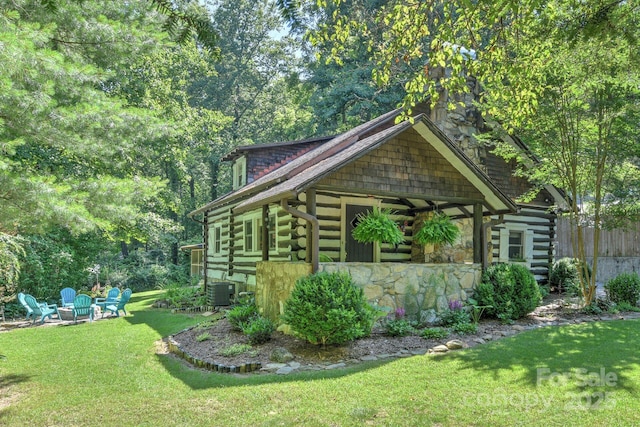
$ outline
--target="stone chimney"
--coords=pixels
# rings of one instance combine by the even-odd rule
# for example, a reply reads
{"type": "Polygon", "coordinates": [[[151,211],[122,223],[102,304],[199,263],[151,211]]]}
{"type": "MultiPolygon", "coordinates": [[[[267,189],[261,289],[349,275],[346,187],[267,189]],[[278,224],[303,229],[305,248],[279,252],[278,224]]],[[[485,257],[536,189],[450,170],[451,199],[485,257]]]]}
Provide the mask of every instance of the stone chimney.
{"type": "MultiPolygon", "coordinates": [[[[486,147],[473,136],[483,131],[483,118],[473,102],[479,100],[479,86],[475,78],[467,77],[467,85],[470,93],[458,94],[451,94],[440,86],[440,97],[437,104],[429,110],[430,119],[479,166],[486,173],[485,161],[486,157],[486,147]],[[455,110],[449,110],[447,104],[455,102],[455,110]]],[[[432,77],[437,80],[446,73],[450,74],[452,70],[439,67],[431,71],[432,77]]]]}

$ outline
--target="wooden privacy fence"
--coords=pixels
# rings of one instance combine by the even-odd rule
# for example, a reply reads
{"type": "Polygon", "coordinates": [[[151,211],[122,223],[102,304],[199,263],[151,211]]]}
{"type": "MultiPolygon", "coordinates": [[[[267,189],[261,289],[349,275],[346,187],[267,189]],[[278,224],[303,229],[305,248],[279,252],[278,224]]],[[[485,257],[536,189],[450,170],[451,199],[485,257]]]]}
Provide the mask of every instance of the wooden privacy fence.
{"type": "MultiPolygon", "coordinates": [[[[622,273],[640,272],[640,223],[629,229],[601,230],[598,255],[598,266],[596,280],[605,283],[622,273]]],[[[555,249],[555,258],[573,257],[573,251],[571,241],[571,232],[569,219],[564,218],[558,218],[557,237],[555,249]]],[[[593,228],[586,228],[584,237],[587,259],[592,260],[594,251],[593,244],[594,232],[593,228]]]]}
{"type": "MultiPolygon", "coordinates": [[[[601,230],[598,257],[640,257],[640,223],[631,228],[626,230],[621,229],[611,230],[601,230]]],[[[573,251],[571,241],[571,234],[570,223],[567,218],[558,218],[556,249],[556,259],[564,257],[573,257],[573,251]]],[[[593,257],[593,246],[594,232],[593,228],[587,228],[584,237],[586,254],[589,258],[593,257]]]]}

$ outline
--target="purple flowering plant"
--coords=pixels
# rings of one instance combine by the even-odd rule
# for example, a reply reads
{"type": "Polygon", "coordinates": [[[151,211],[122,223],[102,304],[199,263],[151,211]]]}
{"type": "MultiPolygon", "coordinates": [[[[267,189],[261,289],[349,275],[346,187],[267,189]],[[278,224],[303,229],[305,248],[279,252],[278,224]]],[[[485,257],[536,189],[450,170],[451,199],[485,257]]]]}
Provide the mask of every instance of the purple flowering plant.
{"type": "Polygon", "coordinates": [[[463,305],[462,301],[458,300],[452,300],[448,302],[449,310],[454,311],[458,311],[463,309],[463,305]]]}

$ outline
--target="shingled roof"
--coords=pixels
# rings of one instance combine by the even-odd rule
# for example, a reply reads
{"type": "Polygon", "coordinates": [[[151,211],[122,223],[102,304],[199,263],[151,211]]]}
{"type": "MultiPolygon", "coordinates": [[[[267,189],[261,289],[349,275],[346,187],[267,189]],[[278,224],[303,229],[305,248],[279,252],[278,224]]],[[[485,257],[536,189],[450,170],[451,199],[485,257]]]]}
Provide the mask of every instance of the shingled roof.
{"type": "Polygon", "coordinates": [[[374,150],[401,133],[411,128],[415,129],[429,144],[450,161],[452,166],[466,178],[483,195],[485,205],[491,212],[516,212],[517,208],[513,201],[500,190],[482,170],[427,117],[422,114],[395,125],[388,124],[397,117],[401,110],[395,110],[340,135],[243,187],[216,200],[190,214],[194,215],[225,204],[240,201],[234,209],[236,213],[251,210],[266,204],[278,202],[283,199],[293,198],[333,172],[374,150]]]}
{"type": "Polygon", "coordinates": [[[334,155],[350,145],[368,132],[383,124],[395,119],[401,110],[396,109],[339,135],[315,149],[304,154],[279,168],[232,192],[222,196],[206,205],[190,213],[189,216],[193,216],[204,212],[214,207],[221,206],[248,197],[291,178],[325,158],[334,155]]]}

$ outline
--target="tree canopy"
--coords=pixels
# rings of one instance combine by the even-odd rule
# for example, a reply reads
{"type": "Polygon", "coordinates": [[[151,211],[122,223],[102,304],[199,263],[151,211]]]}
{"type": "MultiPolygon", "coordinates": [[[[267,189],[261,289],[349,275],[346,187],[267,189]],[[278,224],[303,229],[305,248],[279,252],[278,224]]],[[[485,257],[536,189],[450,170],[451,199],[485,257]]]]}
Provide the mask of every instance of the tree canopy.
{"type": "MultiPolygon", "coordinates": [[[[338,12],[332,16],[332,22],[315,37],[322,42],[333,41],[335,45],[327,59],[340,64],[350,53],[350,39],[380,31],[382,38],[371,38],[369,44],[370,57],[375,63],[371,78],[383,87],[402,80],[406,93],[402,105],[408,113],[418,101],[428,100],[433,103],[448,93],[468,92],[467,79],[470,75],[480,83],[481,93],[477,105],[496,132],[491,140],[505,158],[516,157],[523,162],[520,172],[535,184],[554,184],[565,190],[570,202],[568,211],[575,227],[574,254],[586,264],[583,236],[584,227],[591,224],[596,230],[595,247],[597,252],[599,231],[604,223],[621,225],[621,218],[637,211],[637,192],[620,185],[624,179],[637,183],[640,176],[637,159],[638,121],[639,55],[635,47],[639,34],[639,5],[637,1],[603,1],[539,0],[482,2],[466,0],[423,2],[408,0],[390,0],[378,9],[374,20],[359,20],[338,12]],[[528,153],[518,153],[511,144],[501,144],[502,136],[510,134],[520,136],[531,148],[541,162],[533,164],[528,153]]],[[[581,268],[581,282],[586,304],[594,298],[597,255],[593,261],[593,273],[581,268]]]]}

